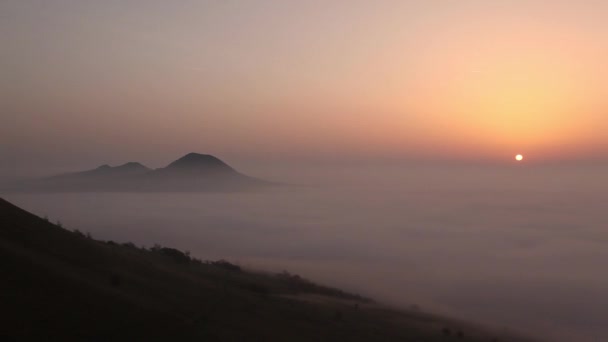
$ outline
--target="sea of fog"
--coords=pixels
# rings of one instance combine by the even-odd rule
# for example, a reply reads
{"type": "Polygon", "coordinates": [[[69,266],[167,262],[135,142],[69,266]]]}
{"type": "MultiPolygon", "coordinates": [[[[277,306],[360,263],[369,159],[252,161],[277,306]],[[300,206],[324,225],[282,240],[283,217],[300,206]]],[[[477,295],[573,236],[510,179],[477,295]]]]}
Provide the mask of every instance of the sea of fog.
{"type": "Polygon", "coordinates": [[[406,167],[367,167],[267,170],[257,170],[256,176],[298,184],[256,193],[159,193],[3,194],[6,199],[38,215],[61,221],[64,226],[89,232],[97,238],[151,246],[155,243],[191,251],[192,255],[204,259],[226,259],[246,267],[274,271],[287,270],[318,282],[370,296],[386,303],[403,306],[418,305],[421,309],[492,324],[499,329],[528,332],[561,341],[608,341],[608,169],[596,167],[533,167],[521,165],[504,167],[406,167]]]}

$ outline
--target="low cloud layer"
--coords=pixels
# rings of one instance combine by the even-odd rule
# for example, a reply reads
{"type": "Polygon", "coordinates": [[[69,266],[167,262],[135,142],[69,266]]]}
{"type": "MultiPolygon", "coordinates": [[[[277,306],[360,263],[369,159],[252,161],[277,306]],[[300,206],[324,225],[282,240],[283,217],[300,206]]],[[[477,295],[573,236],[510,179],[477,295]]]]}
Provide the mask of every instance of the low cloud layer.
{"type": "Polygon", "coordinates": [[[242,194],[46,194],[42,195],[8,194],[6,198],[30,211],[61,221],[65,226],[91,232],[94,237],[150,246],[157,243],[191,251],[193,255],[203,258],[224,258],[255,268],[279,271],[285,269],[317,281],[359,292],[396,305],[418,305],[425,309],[561,340],[596,340],[608,337],[608,329],[602,320],[608,313],[608,280],[604,275],[608,236],[605,227],[606,188],[597,169],[454,168],[399,168],[358,171],[339,169],[328,172],[309,173],[297,181],[314,185],[287,187],[269,192],[242,194]]]}

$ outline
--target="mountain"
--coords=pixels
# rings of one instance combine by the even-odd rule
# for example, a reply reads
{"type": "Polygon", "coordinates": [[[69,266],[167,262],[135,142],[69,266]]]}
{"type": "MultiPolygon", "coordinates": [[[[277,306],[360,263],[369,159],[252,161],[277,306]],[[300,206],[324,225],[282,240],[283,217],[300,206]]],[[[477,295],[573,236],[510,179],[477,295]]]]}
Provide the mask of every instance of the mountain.
{"type": "Polygon", "coordinates": [[[250,177],[240,173],[221,160],[211,155],[190,153],[170,163],[167,167],[157,169],[150,172],[146,175],[146,189],[153,189],[157,191],[236,191],[247,189],[257,188],[270,185],[271,183],[250,177]]]}
{"type": "Polygon", "coordinates": [[[192,172],[223,173],[235,173],[236,171],[228,165],[219,159],[211,155],[207,155],[195,153],[190,153],[171,163],[165,168],[160,170],[176,170],[192,172]]]}
{"type": "Polygon", "coordinates": [[[132,162],[114,167],[107,165],[103,165],[95,169],[58,175],[42,179],[24,182],[5,189],[13,191],[48,192],[138,192],[142,191],[193,192],[218,191],[240,191],[258,189],[272,184],[271,183],[241,174],[220,159],[211,155],[190,153],[174,161],[164,168],[151,169],[137,162],[132,162]]]}
{"type": "Polygon", "coordinates": [[[96,240],[78,231],[70,231],[25,211],[0,198],[0,258],[2,266],[2,280],[0,284],[0,338],[5,341],[49,340],[66,341],[159,341],[163,340],[192,341],[444,341],[458,340],[475,341],[524,341],[502,333],[494,334],[465,323],[424,313],[418,310],[402,311],[382,306],[358,295],[315,284],[299,276],[283,272],[278,274],[249,271],[227,261],[202,261],[176,249],[157,245],[148,249],[129,243],[96,240]]]}
{"type": "Polygon", "coordinates": [[[79,179],[94,178],[127,177],[144,174],[151,171],[151,169],[137,162],[130,162],[119,166],[113,167],[106,164],[102,165],[95,169],[80,172],[70,173],[49,177],[48,179],[54,180],[65,179],[79,179]]]}

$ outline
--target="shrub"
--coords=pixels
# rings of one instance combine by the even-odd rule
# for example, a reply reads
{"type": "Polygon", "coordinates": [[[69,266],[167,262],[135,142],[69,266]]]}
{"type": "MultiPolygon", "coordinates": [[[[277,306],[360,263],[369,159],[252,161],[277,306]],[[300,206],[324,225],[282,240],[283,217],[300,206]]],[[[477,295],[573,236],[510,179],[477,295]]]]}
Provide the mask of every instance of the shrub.
{"type": "Polygon", "coordinates": [[[341,298],[366,302],[370,302],[371,300],[358,294],[351,294],[338,289],[322,286],[314,283],[296,274],[292,274],[286,271],[276,274],[276,276],[282,283],[285,286],[286,290],[292,293],[307,292],[330,296],[341,298]]]}
{"type": "Polygon", "coordinates": [[[127,243],[124,243],[121,245],[128,248],[137,249],[137,247],[134,243],[130,242],[125,242],[127,243]]]}
{"type": "Polygon", "coordinates": [[[176,262],[181,263],[189,263],[191,260],[190,256],[186,253],[185,253],[173,248],[163,247],[158,251],[163,255],[166,256],[172,259],[176,262]]]}
{"type": "Polygon", "coordinates": [[[230,271],[239,272],[241,271],[241,267],[237,265],[231,263],[227,261],[222,259],[217,261],[210,262],[210,265],[224,269],[230,271]]]}
{"type": "Polygon", "coordinates": [[[160,252],[162,248],[162,246],[156,243],[156,244],[153,245],[150,249],[151,252],[160,252]]]}

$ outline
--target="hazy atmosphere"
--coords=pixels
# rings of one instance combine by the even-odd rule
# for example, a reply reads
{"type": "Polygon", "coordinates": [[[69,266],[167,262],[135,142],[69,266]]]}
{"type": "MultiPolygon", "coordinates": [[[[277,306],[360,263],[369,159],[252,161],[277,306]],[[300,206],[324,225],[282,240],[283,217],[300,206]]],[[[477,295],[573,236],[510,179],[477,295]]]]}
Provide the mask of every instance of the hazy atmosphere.
{"type": "Polygon", "coordinates": [[[248,269],[295,272],[313,280],[368,296],[390,306],[420,309],[552,341],[600,341],[608,338],[608,278],[604,273],[608,257],[606,224],[608,157],[608,67],[608,2],[547,0],[379,1],[156,1],[3,0],[0,7],[0,197],[66,228],[90,232],[94,238],[151,246],[157,243],[189,251],[198,258],[227,260],[248,269]]]}
{"type": "Polygon", "coordinates": [[[602,1],[263,1],[46,1],[10,0],[0,3],[0,42],[3,51],[0,99],[3,123],[0,127],[0,159],[4,175],[37,167],[78,168],[136,160],[148,164],[162,164],[171,156],[193,151],[213,153],[233,161],[333,161],[411,159],[440,159],[476,161],[506,161],[516,153],[526,153],[535,160],[603,159],[608,151],[605,90],[608,86],[604,57],[608,54],[608,4],[602,1]]]}
{"type": "Polygon", "coordinates": [[[539,168],[453,167],[449,169],[396,167],[364,169],[359,168],[323,169],[323,176],[310,170],[306,179],[316,181],[314,186],[283,188],[261,193],[235,194],[110,194],[9,194],[6,198],[27,209],[61,222],[66,226],[91,232],[95,237],[120,241],[132,241],[149,246],[161,243],[185,249],[200,257],[227,258],[244,266],[275,271],[288,270],[403,306],[417,305],[426,310],[450,314],[561,341],[584,340],[594,341],[608,335],[603,317],[607,315],[608,284],[603,273],[608,256],[605,246],[608,236],[603,229],[606,185],[596,186],[608,169],[570,168],[539,168]]]}

